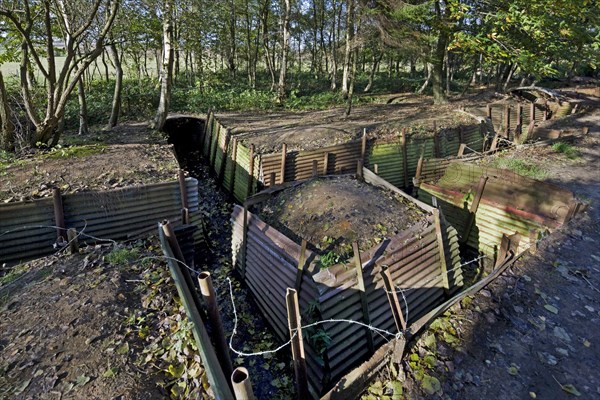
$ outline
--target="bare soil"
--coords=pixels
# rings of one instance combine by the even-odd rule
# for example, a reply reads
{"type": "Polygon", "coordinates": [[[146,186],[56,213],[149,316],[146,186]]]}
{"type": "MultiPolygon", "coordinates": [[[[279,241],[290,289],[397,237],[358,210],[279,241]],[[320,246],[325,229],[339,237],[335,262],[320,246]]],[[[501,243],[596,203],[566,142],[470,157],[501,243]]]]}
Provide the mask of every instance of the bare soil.
{"type": "Polygon", "coordinates": [[[477,123],[474,119],[455,110],[467,107],[484,106],[488,100],[497,96],[492,92],[475,96],[458,99],[443,105],[434,105],[431,97],[405,93],[384,98],[388,103],[373,103],[354,107],[350,115],[345,116],[345,108],[341,107],[318,111],[265,113],[218,113],[217,118],[247,145],[254,144],[257,152],[262,154],[280,151],[282,144],[286,144],[289,151],[300,151],[338,144],[360,138],[365,129],[371,137],[378,137],[392,130],[398,132],[401,128],[406,127],[420,133],[433,132],[434,122],[437,128],[451,127],[459,125],[477,123]]]}
{"type": "Polygon", "coordinates": [[[420,224],[427,227],[426,213],[417,206],[396,193],[361,182],[349,176],[318,178],[290,187],[279,193],[263,205],[259,214],[268,223],[297,241],[304,239],[318,249],[332,251],[339,254],[347,253],[351,250],[352,242],[357,241],[361,250],[367,250],[384,239],[394,236],[411,227],[420,224]]]}
{"type": "Polygon", "coordinates": [[[108,190],[120,187],[158,182],[176,179],[178,166],[171,146],[166,144],[166,140],[153,134],[144,124],[122,126],[111,132],[98,131],[91,137],[67,136],[62,140],[67,143],[78,143],[77,147],[65,144],[61,147],[48,152],[40,152],[23,155],[16,162],[0,171],[0,202],[20,201],[52,196],[52,187],[59,187],[63,194],[92,190],[108,190]]]}

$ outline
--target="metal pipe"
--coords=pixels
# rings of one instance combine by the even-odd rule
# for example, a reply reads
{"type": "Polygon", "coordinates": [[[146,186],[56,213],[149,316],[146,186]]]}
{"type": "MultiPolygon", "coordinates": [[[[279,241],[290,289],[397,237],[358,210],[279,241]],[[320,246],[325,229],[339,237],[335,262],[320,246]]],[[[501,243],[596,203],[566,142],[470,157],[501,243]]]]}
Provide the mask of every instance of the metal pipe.
{"type": "Polygon", "coordinates": [[[249,374],[247,369],[243,367],[237,367],[231,375],[231,382],[233,386],[235,398],[238,400],[255,400],[250,379],[249,374]]]}

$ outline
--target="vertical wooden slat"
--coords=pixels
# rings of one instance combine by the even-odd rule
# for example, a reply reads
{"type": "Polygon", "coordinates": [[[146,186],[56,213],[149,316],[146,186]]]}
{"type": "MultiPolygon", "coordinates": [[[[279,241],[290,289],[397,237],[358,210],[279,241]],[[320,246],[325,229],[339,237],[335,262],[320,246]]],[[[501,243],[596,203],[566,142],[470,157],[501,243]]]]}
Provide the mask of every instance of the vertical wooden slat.
{"type": "Polygon", "coordinates": [[[403,332],[406,328],[406,324],[397,295],[396,291],[395,286],[392,279],[391,274],[387,266],[382,266],[381,276],[383,280],[384,285],[392,313],[398,332],[403,332]]]}
{"type": "Polygon", "coordinates": [[[280,170],[280,183],[284,183],[285,181],[285,173],[287,154],[287,146],[284,142],[282,145],[281,157],[280,170]]]}
{"type": "Polygon", "coordinates": [[[297,291],[289,287],[286,292],[286,302],[288,317],[288,324],[291,341],[293,363],[295,372],[296,394],[296,398],[301,399],[305,399],[309,398],[306,364],[303,342],[300,313],[299,309],[297,291]]]}
{"type": "Polygon", "coordinates": [[[367,139],[366,128],[364,128],[363,131],[363,133],[361,141],[361,153],[360,157],[363,161],[363,166],[365,162],[365,161],[367,145],[367,139]]]}
{"type": "Polygon", "coordinates": [[[407,128],[403,128],[401,132],[401,138],[402,156],[403,174],[404,186],[405,190],[409,185],[408,176],[408,163],[407,140],[407,128]]]}
{"type": "Polygon", "coordinates": [[[66,236],[65,231],[65,223],[64,208],[60,189],[55,187],[53,190],[53,201],[54,215],[56,230],[57,238],[57,242],[62,242],[66,236]]]}
{"type": "MultiPolygon", "coordinates": [[[[356,270],[357,282],[356,288],[359,292],[361,300],[362,311],[363,317],[363,321],[366,325],[370,325],[370,317],[368,304],[367,297],[365,289],[365,284],[363,275],[362,262],[359,247],[357,242],[353,242],[352,246],[354,254],[355,270],[356,270]]],[[[369,328],[365,328],[367,342],[370,352],[374,352],[374,345],[373,341],[372,332],[369,328]]]]}
{"type": "Polygon", "coordinates": [[[440,261],[440,267],[442,278],[443,284],[446,290],[450,289],[448,274],[446,259],[445,255],[444,242],[442,230],[443,228],[441,222],[440,212],[437,208],[433,210],[435,228],[436,230],[436,236],[439,253],[440,261]]]}

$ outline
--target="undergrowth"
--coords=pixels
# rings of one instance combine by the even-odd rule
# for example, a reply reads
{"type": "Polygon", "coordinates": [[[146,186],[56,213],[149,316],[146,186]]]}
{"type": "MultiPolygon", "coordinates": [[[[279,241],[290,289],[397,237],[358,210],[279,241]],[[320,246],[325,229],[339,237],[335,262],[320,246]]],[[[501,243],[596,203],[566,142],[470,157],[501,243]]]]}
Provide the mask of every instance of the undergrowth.
{"type": "Polygon", "coordinates": [[[552,147],[553,151],[557,153],[561,153],[565,155],[567,158],[571,159],[575,159],[579,157],[580,155],[578,150],[572,145],[568,143],[564,142],[557,142],[552,145],[552,147]]]}
{"type": "Polygon", "coordinates": [[[513,158],[495,158],[489,165],[496,168],[506,169],[510,170],[520,175],[528,177],[533,179],[542,180],[548,176],[548,172],[539,165],[535,163],[526,161],[521,159],[513,158]]]}

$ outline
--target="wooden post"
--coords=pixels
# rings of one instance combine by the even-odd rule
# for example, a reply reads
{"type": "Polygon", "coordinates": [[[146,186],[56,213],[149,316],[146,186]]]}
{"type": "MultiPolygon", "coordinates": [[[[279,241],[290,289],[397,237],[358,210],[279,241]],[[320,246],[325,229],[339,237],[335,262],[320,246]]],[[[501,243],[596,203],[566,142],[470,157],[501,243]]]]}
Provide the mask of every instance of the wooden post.
{"type": "Polygon", "coordinates": [[[70,227],[67,231],[67,236],[69,245],[70,253],[72,254],[76,254],[79,252],[79,248],[78,237],[76,229],[70,227]]]}
{"type": "Polygon", "coordinates": [[[530,105],[530,121],[531,123],[535,123],[536,109],[535,104],[533,101],[530,105]]]}
{"type": "Polygon", "coordinates": [[[303,344],[303,340],[297,292],[296,289],[288,288],[286,292],[286,301],[288,317],[288,324],[291,342],[293,362],[295,374],[296,390],[296,399],[306,399],[310,397],[308,389],[306,363],[303,344]]]}
{"type": "Polygon", "coordinates": [[[207,332],[199,309],[195,302],[196,296],[182,274],[182,270],[175,259],[177,258],[166,237],[166,233],[171,229],[165,229],[164,225],[159,222],[159,235],[161,246],[166,257],[168,265],[180,299],[192,324],[193,335],[195,339],[210,386],[214,393],[215,398],[220,399],[232,399],[233,397],[230,386],[230,381],[224,375],[207,332]]]}
{"type": "Polygon", "coordinates": [[[492,119],[492,109],[491,104],[487,104],[486,106],[487,116],[491,121],[492,119]]]}
{"type": "Polygon", "coordinates": [[[301,243],[301,249],[297,269],[295,284],[295,290],[300,291],[302,283],[303,274],[306,267],[306,259],[307,241],[303,239],[301,243]]]}
{"type": "Polygon", "coordinates": [[[495,265],[494,267],[496,268],[501,265],[505,260],[508,254],[510,244],[510,240],[508,236],[506,234],[502,234],[502,237],[500,246],[496,259],[495,265]]]}
{"type": "Polygon", "coordinates": [[[247,247],[248,233],[248,223],[249,225],[248,216],[248,206],[244,203],[243,218],[243,226],[242,239],[241,258],[240,275],[243,279],[245,278],[246,260],[247,247]]]}
{"type": "Polygon", "coordinates": [[[227,150],[229,146],[229,143],[231,139],[231,131],[228,127],[226,130],[226,134],[225,139],[220,168],[217,175],[217,181],[219,185],[223,182],[226,166],[226,160],[227,150]]]}
{"type": "Polygon", "coordinates": [[[59,188],[55,187],[53,190],[53,198],[54,216],[56,229],[57,239],[59,243],[64,241],[66,226],[65,228],[65,223],[64,210],[61,192],[59,188]]]}
{"type": "Polygon", "coordinates": [[[529,244],[530,242],[529,252],[534,255],[537,251],[537,247],[538,231],[532,228],[529,232],[529,244]]]}
{"type": "Polygon", "coordinates": [[[511,105],[507,104],[505,105],[504,116],[505,125],[504,134],[506,139],[509,139],[510,131],[510,106],[511,105]]]}
{"type": "Polygon", "coordinates": [[[496,136],[495,134],[491,143],[490,148],[491,151],[496,151],[499,138],[498,134],[497,133],[496,136]]]}
{"type": "Polygon", "coordinates": [[[407,139],[406,137],[407,133],[407,129],[406,127],[402,129],[401,134],[402,161],[403,169],[404,190],[405,189],[407,189],[409,185],[408,176],[408,162],[407,139]]]}
{"type": "Polygon", "coordinates": [[[181,168],[178,173],[179,186],[180,190],[181,202],[181,206],[182,224],[189,224],[189,203],[187,189],[185,173],[181,168]]]}
{"type": "Polygon", "coordinates": [[[476,193],[469,210],[470,214],[461,239],[460,241],[463,243],[467,243],[470,232],[475,219],[475,216],[488,178],[487,176],[482,176],[478,184],[476,193]]]}
{"type": "Polygon", "coordinates": [[[436,130],[434,133],[434,157],[436,158],[440,158],[440,153],[441,153],[440,149],[439,132],[436,130]]]}
{"type": "Polygon", "coordinates": [[[234,137],[232,143],[232,151],[231,155],[232,165],[231,177],[228,190],[231,196],[232,194],[232,197],[234,192],[235,186],[235,182],[237,163],[237,154],[238,142],[236,137],[234,137]]]}
{"type": "MultiPolygon", "coordinates": [[[[361,298],[361,302],[363,317],[363,321],[367,326],[371,323],[364,279],[363,275],[362,262],[359,247],[357,242],[353,242],[352,246],[354,254],[355,267],[357,279],[357,283],[356,288],[359,292],[361,298]]],[[[374,344],[373,339],[372,332],[369,328],[365,328],[366,332],[367,344],[371,353],[374,351],[374,344]]]]}
{"type": "Polygon", "coordinates": [[[422,171],[423,163],[424,160],[422,154],[418,160],[416,172],[415,176],[413,180],[413,184],[415,187],[419,187],[420,185],[420,179],[422,171]]]}
{"type": "MultiPolygon", "coordinates": [[[[177,240],[176,236],[169,221],[166,220],[161,223],[163,233],[177,261],[182,274],[188,287],[193,289],[195,286],[191,276],[189,267],[185,265],[185,259],[177,240]]],[[[199,297],[195,291],[191,291],[191,296],[198,311],[202,313],[202,306],[199,297]]]]}
{"type": "Polygon", "coordinates": [[[382,268],[381,274],[389,303],[391,308],[392,313],[398,332],[402,332],[406,330],[407,325],[403,315],[402,311],[397,295],[395,287],[388,267],[384,265],[382,268]]]}
{"type": "Polygon", "coordinates": [[[461,143],[458,150],[457,157],[462,157],[466,148],[466,144],[465,143],[461,143]]]}
{"type": "Polygon", "coordinates": [[[235,398],[237,400],[254,400],[256,399],[254,395],[250,379],[248,370],[243,367],[237,367],[231,375],[231,384],[232,382],[235,398]]]}
{"type": "Polygon", "coordinates": [[[287,146],[284,142],[282,145],[281,157],[280,170],[280,183],[284,183],[285,181],[285,173],[287,154],[287,146]]]}
{"type": "Polygon", "coordinates": [[[328,173],[329,158],[329,154],[327,151],[325,154],[324,152],[323,167],[323,175],[327,175],[328,173]]]}
{"type": "Polygon", "coordinates": [[[311,173],[312,177],[317,177],[318,175],[318,162],[317,160],[313,160],[312,163],[312,169],[311,173]]]}
{"type": "Polygon", "coordinates": [[[360,182],[364,181],[363,172],[363,165],[362,160],[358,160],[357,165],[357,170],[356,174],[357,180],[362,181],[360,182]]]}
{"type": "Polygon", "coordinates": [[[211,140],[211,152],[209,160],[210,167],[216,172],[218,172],[213,168],[215,167],[216,159],[216,155],[217,149],[219,145],[219,139],[221,134],[222,128],[221,124],[217,124],[216,135],[214,135],[214,147],[213,148],[212,142],[213,140],[211,140]]]}
{"type": "Polygon", "coordinates": [[[378,164],[375,164],[373,165],[374,169],[374,173],[377,174],[378,174],[378,164]]]}
{"type": "Polygon", "coordinates": [[[544,102],[543,121],[548,120],[549,116],[548,102],[546,99],[544,102]]]}
{"type": "Polygon", "coordinates": [[[276,174],[275,172],[271,172],[269,176],[269,186],[272,187],[276,185],[276,174]]]}
{"type": "Polygon", "coordinates": [[[254,170],[254,156],[255,148],[254,144],[250,144],[249,166],[248,177],[247,198],[253,194],[254,170]]]}
{"type": "Polygon", "coordinates": [[[436,208],[433,210],[434,220],[436,232],[437,243],[439,251],[440,263],[440,267],[442,278],[443,284],[447,292],[450,289],[446,258],[445,255],[445,248],[442,229],[443,229],[441,222],[440,210],[436,208]]]}
{"type": "Polygon", "coordinates": [[[366,128],[363,128],[363,133],[361,141],[361,153],[360,157],[362,161],[363,159],[363,166],[365,163],[366,154],[367,146],[367,139],[366,128]]]}
{"type": "Polygon", "coordinates": [[[212,338],[216,348],[217,355],[224,374],[229,377],[233,371],[229,350],[224,331],[221,318],[218,308],[216,296],[212,282],[211,275],[209,272],[204,271],[199,274],[198,279],[200,290],[206,306],[208,317],[212,327],[212,338]]]}
{"type": "Polygon", "coordinates": [[[522,134],[523,116],[523,106],[520,102],[517,106],[517,117],[515,133],[515,139],[520,138],[521,134],[522,134]]]}

